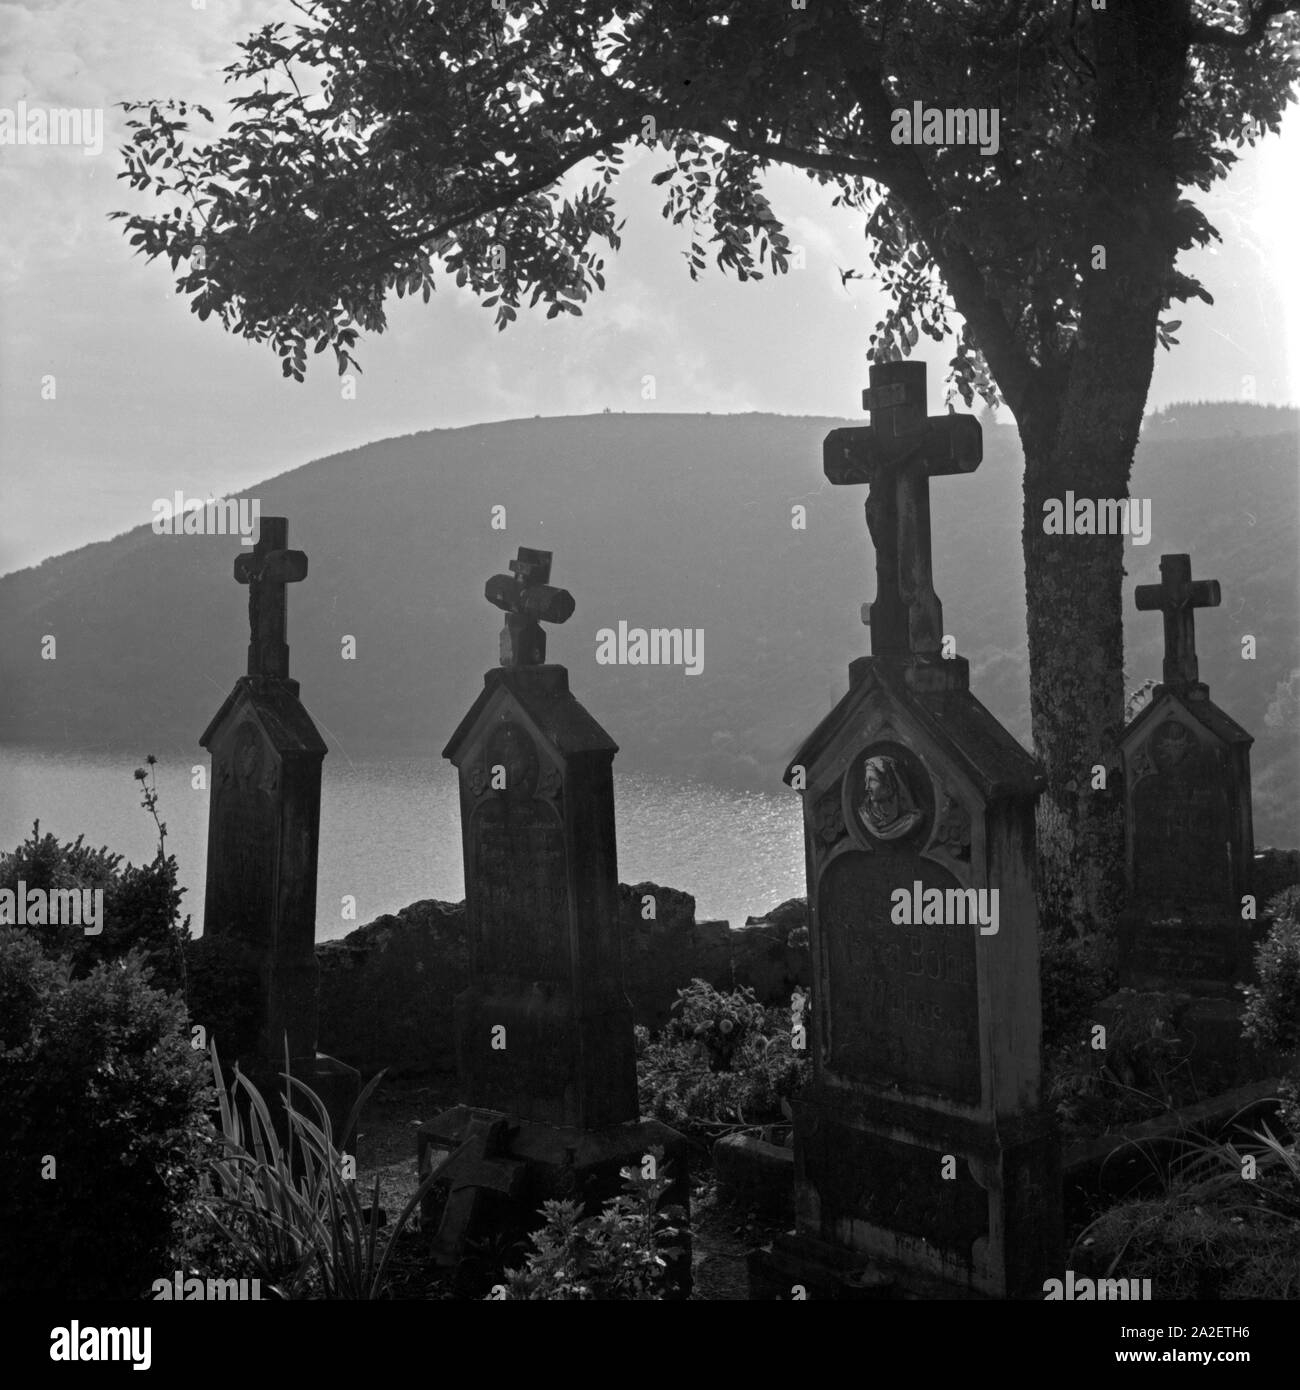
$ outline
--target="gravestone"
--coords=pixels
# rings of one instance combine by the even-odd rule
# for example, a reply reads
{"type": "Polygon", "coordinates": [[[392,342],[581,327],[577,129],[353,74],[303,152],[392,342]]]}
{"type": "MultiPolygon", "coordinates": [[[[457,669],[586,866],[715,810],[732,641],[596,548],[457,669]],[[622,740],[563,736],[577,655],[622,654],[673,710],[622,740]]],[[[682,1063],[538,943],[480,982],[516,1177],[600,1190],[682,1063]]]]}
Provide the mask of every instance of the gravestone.
{"type": "Polygon", "coordinates": [[[1042,784],[1031,758],[969,691],[967,661],[945,651],[941,607],[931,580],[928,478],[975,470],[982,456],[980,427],[970,416],[926,417],[924,364],[904,362],[871,367],[869,428],[833,430],[825,441],[824,468],[832,484],[868,483],[866,518],[876,553],[877,593],[867,612],[873,653],[850,664],[848,692],[803,744],[784,776],[802,794],[813,972],[812,1081],[794,1107],[797,1229],[775,1243],[757,1278],[763,1292],[781,1297],[939,1296],[1042,1297],[1043,1280],[1061,1274],[1061,1235],[1058,1145],[1040,1102],[1038,937],[1035,894],[1034,804],[1042,784]]]}
{"type": "Polygon", "coordinates": [[[1257,924],[1242,919],[1243,897],[1249,893],[1254,852],[1251,811],[1250,735],[1210,700],[1208,686],[1200,681],[1194,630],[1195,608],[1219,606],[1221,595],[1218,581],[1192,580],[1189,556],[1169,553],[1160,559],[1161,583],[1138,586],[1134,595],[1138,611],[1161,611],[1164,621],[1163,681],[1155,686],[1149,703],[1127,724],[1117,743],[1125,804],[1127,904],[1119,922],[1120,986],[1144,990],[1171,988],[1191,994],[1227,996],[1250,973],[1257,924]]]}
{"type": "Polygon", "coordinates": [[[327,748],[299,698],[299,684],[289,676],[286,586],[307,577],[307,555],[288,549],[286,518],[262,517],[256,547],[234,561],[234,578],[249,587],[248,667],[199,740],[212,757],[203,935],[234,944],[256,980],[256,1005],[245,1033],[215,1038],[223,1064],[239,1062],[242,1070],[275,1095],[288,1052],[291,1073],[325,1099],[337,1131],[358,1092],[358,1072],[316,1051],[318,1006],[315,942],[316,883],[322,762],[327,748]]]}
{"type": "Polygon", "coordinates": [[[547,663],[544,622],[563,623],[575,609],[571,595],[549,584],[551,553],[522,548],[506,574],[488,580],[486,598],[506,613],[499,668],[488,672],[481,693],[443,750],[458,772],[465,874],[470,984],[456,1000],[458,1069],[463,1103],[421,1128],[417,1149],[422,1176],[456,1150],[474,1159],[468,1175],[455,1179],[456,1209],[445,1209],[434,1251],[450,1265],[460,1257],[475,1225],[474,1174],[486,1173],[481,1154],[462,1148],[471,1137],[493,1132],[494,1182],[503,1160],[523,1161],[527,1176],[507,1193],[530,1221],[544,1198],[570,1194],[592,1205],[620,1190],[619,1170],[661,1145],[678,1181],[672,1200],[685,1204],[685,1149],[681,1136],[657,1122],[639,1120],[632,1011],[624,989],[612,774],[616,745],[570,692],[565,667],[547,663]]]}

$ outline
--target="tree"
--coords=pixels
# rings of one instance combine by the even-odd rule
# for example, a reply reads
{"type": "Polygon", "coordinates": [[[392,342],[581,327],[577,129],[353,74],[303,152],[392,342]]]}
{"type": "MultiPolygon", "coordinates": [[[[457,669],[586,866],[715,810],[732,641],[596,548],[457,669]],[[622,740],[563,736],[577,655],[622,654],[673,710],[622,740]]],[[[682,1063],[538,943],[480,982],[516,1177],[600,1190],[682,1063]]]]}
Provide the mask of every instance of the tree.
{"type": "Polygon", "coordinates": [[[868,344],[872,360],[895,359],[955,331],[949,381],[966,403],[1001,396],[1016,418],[1025,453],[1024,540],[1034,743],[1048,775],[1039,821],[1045,920],[1080,927],[1110,918],[1118,889],[1121,831],[1115,798],[1092,792],[1090,775],[1122,724],[1122,538],[1045,535],[1047,498],[1124,498],[1158,342],[1169,348],[1179,323],[1161,318],[1172,303],[1210,294],[1175,266],[1179,252],[1218,236],[1182,190],[1208,188],[1265,129],[1276,131],[1300,69],[1293,0],[714,0],[302,0],[303,23],[269,25],[245,41],[229,76],[255,88],[236,97],[230,130],[193,144],[189,115],[211,124],[210,112],[178,101],[132,104],[125,178],[178,204],[159,216],[117,214],[142,254],[167,257],[194,312],[279,352],[284,375],[303,379],[309,343],[349,371],[360,331],[383,331],[386,294],[433,293],[436,260],[507,326],[527,300],[551,316],[580,313],[620,235],[612,189],[631,142],[663,149],[664,216],[689,227],[688,273],[698,277],[710,249],[719,268],[745,280],[788,269],[790,244],[760,182],[773,163],[800,168],[864,218],[869,256],[894,301],[868,344]],[[997,139],[976,144],[907,144],[894,112],[921,107],[997,111],[997,139]],[[584,182],[566,195],[558,181],[580,166],[584,182]]]}

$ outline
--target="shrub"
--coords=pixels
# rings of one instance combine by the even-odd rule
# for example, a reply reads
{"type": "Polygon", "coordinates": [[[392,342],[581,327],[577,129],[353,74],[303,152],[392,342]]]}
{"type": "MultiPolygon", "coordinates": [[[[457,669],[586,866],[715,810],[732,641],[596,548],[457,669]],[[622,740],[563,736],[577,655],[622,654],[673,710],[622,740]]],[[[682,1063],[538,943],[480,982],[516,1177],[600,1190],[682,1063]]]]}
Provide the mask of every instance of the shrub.
{"type": "MultiPolygon", "coordinates": [[[[1243,1035],[1263,1046],[1294,1054],[1300,1047],[1300,886],[1291,886],[1271,900],[1267,910],[1274,918],[1267,936],[1257,946],[1255,961],[1259,984],[1244,987],[1243,1035]]],[[[1283,1080],[1279,1093],[1283,1121],[1295,1141],[1300,1139],[1300,1055],[1292,1058],[1292,1075],[1283,1080]]]]}
{"type": "Polygon", "coordinates": [[[783,1103],[798,1094],[808,1073],[807,1052],[792,1047],[790,1010],[761,1007],[749,989],[722,994],[698,979],[679,993],[680,1014],[671,1020],[657,1041],[643,1029],[637,1029],[637,1067],[641,1111],[695,1135],[714,1135],[729,1129],[761,1126],[783,1120],[783,1103]],[[740,1042],[723,1050],[723,1044],[738,1036],[740,1042]]]}
{"type": "Polygon", "coordinates": [[[178,1235],[213,1133],[207,1119],[204,1059],[191,1049],[185,1011],[177,998],[152,987],[141,954],[93,966],[80,978],[73,977],[69,962],[47,956],[33,932],[0,927],[0,1087],[10,1118],[0,1137],[0,1163],[6,1176],[0,1214],[0,1291],[9,1296],[25,1292],[70,1298],[137,1297],[176,1266],[178,1235]]]}
{"type": "Polygon", "coordinates": [[[1145,1120],[1200,1096],[1187,1054],[1187,1045],[1176,1025],[1178,1011],[1176,1000],[1167,994],[1121,990],[1110,1006],[1105,1049],[1094,1050],[1085,1031],[1064,1038],[1045,1057],[1045,1076],[1048,1098],[1067,1137],[1098,1135],[1145,1120]]]}
{"type": "Polygon", "coordinates": [[[67,958],[73,977],[85,976],[98,964],[137,950],[156,987],[182,992],[184,983],[183,944],[189,933],[189,919],[178,920],[183,889],[177,883],[178,867],[174,856],[158,857],[149,865],[134,866],[106,848],[90,849],[79,835],[75,841],[62,843],[50,833],[41,836],[37,821],[30,836],[13,851],[0,854],[0,887],[16,892],[20,881],[30,890],[101,890],[103,894],[103,930],[89,936],[77,925],[31,925],[18,928],[30,934],[49,956],[67,958]]]}
{"type": "Polygon", "coordinates": [[[762,1029],[765,1009],[757,1001],[753,989],[749,987],[723,994],[701,979],[695,978],[686,989],[680,990],[671,1008],[674,1013],[665,1030],[665,1040],[678,1043],[698,1040],[708,1053],[710,1069],[714,1071],[730,1071],[733,1055],[742,1050],[747,1040],[762,1029]]]}
{"type": "Polygon", "coordinates": [[[1269,904],[1268,911],[1274,918],[1267,936],[1257,945],[1255,961],[1259,984],[1245,987],[1246,1005],[1243,1015],[1243,1032],[1261,1045],[1288,1052],[1300,1047],[1300,886],[1293,886],[1278,894],[1269,904]]]}
{"type": "Polygon", "coordinates": [[[654,1176],[646,1176],[642,1169],[632,1166],[622,1169],[624,1192],[605,1201],[600,1215],[582,1218],[580,1204],[565,1200],[551,1200],[543,1204],[544,1225],[529,1238],[534,1246],[520,1269],[508,1271],[502,1296],[507,1300],[650,1300],[664,1298],[668,1291],[669,1261],[683,1250],[676,1242],[685,1213],[678,1207],[659,1205],[672,1184],[663,1167],[663,1148],[652,1149],[654,1176]]]}

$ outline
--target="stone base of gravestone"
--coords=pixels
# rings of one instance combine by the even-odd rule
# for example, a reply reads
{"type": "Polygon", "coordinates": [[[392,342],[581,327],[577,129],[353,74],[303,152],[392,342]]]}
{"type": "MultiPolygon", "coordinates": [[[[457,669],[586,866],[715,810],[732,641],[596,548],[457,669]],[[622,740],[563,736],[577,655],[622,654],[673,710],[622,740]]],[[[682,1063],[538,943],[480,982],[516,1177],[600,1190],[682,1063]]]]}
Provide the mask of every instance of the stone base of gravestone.
{"type": "Polygon", "coordinates": [[[749,1207],[770,1218],[783,1219],[793,1223],[795,1215],[795,1169],[793,1149],[766,1142],[750,1135],[739,1133],[720,1137],[713,1146],[712,1159],[720,1199],[749,1207]]]}
{"type": "Polygon", "coordinates": [[[920,1115],[915,1108],[878,1102],[849,1109],[833,1088],[813,1088],[794,1104],[796,1132],[796,1191],[799,1231],[780,1238],[754,1267],[752,1297],[855,1299],[867,1297],[982,1298],[994,1280],[1005,1280],[1005,1298],[1037,1299],[1042,1297],[1043,1270],[1060,1257],[1053,1240],[1059,1228],[1060,1162],[1058,1138],[1042,1120],[988,1126],[951,1114],[920,1115]],[[943,1160],[956,1160],[951,1176],[943,1176],[943,1160]]]}
{"type": "MultiPolygon", "coordinates": [[[[663,1203],[678,1206],[686,1213],[686,1232],[676,1242],[684,1248],[669,1268],[674,1297],[685,1298],[692,1287],[690,1269],[688,1142],[681,1134],[658,1121],[646,1118],[598,1129],[583,1129],[510,1119],[499,1112],[457,1104],[417,1130],[417,1168],[421,1182],[445,1155],[458,1148],[476,1121],[506,1118],[509,1124],[508,1158],[524,1163],[527,1175],[518,1195],[509,1202],[495,1201],[490,1209],[494,1235],[518,1239],[541,1224],[541,1203],[555,1198],[580,1202],[586,1215],[598,1214],[604,1201],[624,1191],[623,1168],[641,1168],[646,1155],[656,1148],[663,1149],[663,1164],[672,1183],[663,1203]]],[[[438,1229],[438,1197],[431,1191],[421,1204],[422,1225],[427,1233],[438,1229]]]]}
{"type": "Polygon", "coordinates": [[[1118,919],[1119,976],[1121,985],[1135,990],[1174,991],[1190,995],[1232,997],[1239,993],[1235,986],[1254,980],[1254,952],[1267,931],[1268,919],[1245,920],[1208,907],[1169,911],[1147,908],[1128,908],[1118,919]]]}

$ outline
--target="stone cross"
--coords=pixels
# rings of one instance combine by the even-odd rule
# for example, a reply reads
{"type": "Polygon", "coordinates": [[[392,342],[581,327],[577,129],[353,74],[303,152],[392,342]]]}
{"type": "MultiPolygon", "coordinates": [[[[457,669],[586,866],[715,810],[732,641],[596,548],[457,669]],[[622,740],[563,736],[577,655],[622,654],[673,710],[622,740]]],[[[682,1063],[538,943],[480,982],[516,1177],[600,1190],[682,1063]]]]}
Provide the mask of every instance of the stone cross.
{"type": "Polygon", "coordinates": [[[462,1257],[467,1241],[474,1236],[481,1200],[485,1193],[494,1192],[513,1200],[520,1196],[527,1179],[527,1164],[508,1157],[509,1126],[506,1117],[491,1118],[475,1118],[470,1121],[463,1142],[449,1154],[437,1170],[439,1178],[449,1181],[448,1195],[439,1227],[431,1246],[436,1262],[445,1266],[456,1265],[462,1257]]]}
{"type": "Polygon", "coordinates": [[[251,554],[240,555],[234,562],[234,579],[249,586],[250,641],[248,648],[248,675],[287,679],[289,672],[289,650],[286,639],[287,607],[287,584],[304,580],[309,569],[306,553],[287,549],[287,518],[263,516],[260,521],[259,538],[251,554]]]}
{"type": "Polygon", "coordinates": [[[824,441],[824,472],[833,485],[870,484],[865,510],[868,527],[876,551],[877,595],[863,619],[870,624],[872,652],[876,656],[937,655],[942,645],[942,610],[932,580],[929,492],[930,477],[975,471],[982,459],[982,431],[973,416],[950,414],[926,417],[926,365],[922,362],[896,362],[870,366],[870,387],[863,392],[863,405],[871,414],[870,426],[832,430],[824,441]]]}
{"type": "Polygon", "coordinates": [[[540,622],[563,623],[572,615],[576,606],[570,592],[549,585],[552,552],[520,547],[517,558],[509,562],[510,575],[495,575],[485,585],[485,597],[495,606],[505,611],[506,617],[500,640],[500,666],[510,668],[543,665],[546,657],[546,634],[540,622]]]}
{"type": "Polygon", "coordinates": [[[1190,557],[1186,554],[1164,554],[1160,560],[1161,583],[1137,586],[1135,593],[1136,607],[1141,611],[1161,610],[1164,618],[1164,639],[1163,682],[1165,687],[1177,693],[1185,693],[1199,683],[1198,661],[1195,650],[1194,609],[1201,607],[1217,607],[1222,599],[1218,580],[1191,580],[1190,557]]]}

